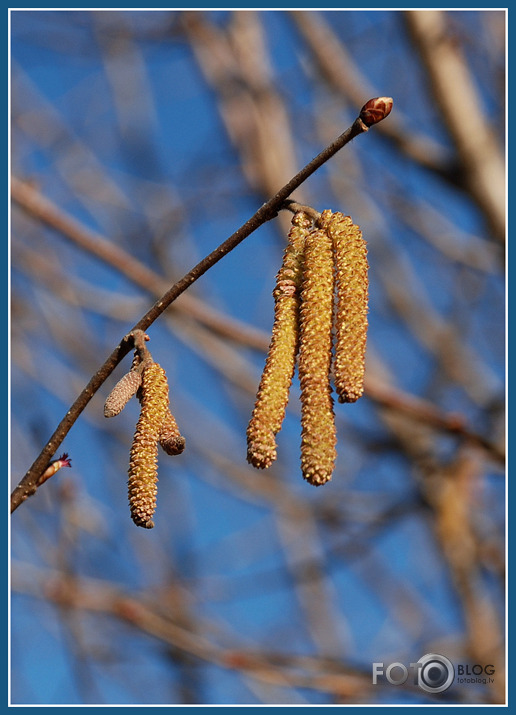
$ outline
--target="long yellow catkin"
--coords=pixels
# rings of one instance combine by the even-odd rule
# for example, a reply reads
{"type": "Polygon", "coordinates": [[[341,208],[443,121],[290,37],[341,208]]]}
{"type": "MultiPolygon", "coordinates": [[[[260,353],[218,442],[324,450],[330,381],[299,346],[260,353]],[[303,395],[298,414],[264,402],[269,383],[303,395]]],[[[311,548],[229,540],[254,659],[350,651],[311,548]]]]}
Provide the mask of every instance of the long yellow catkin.
{"type": "Polygon", "coordinates": [[[276,458],[276,448],[275,435],[281,429],[295,367],[295,363],[299,342],[299,295],[302,272],[304,244],[313,220],[301,211],[293,216],[282,265],[277,275],[276,284],[273,294],[275,301],[275,314],[271,341],[260,383],[252,416],[247,429],[247,460],[257,468],[268,468],[276,458]]]}
{"type": "Polygon", "coordinates": [[[143,369],[140,391],[141,412],[136,427],[130,454],[128,489],[131,517],[136,525],[146,528],[151,528],[155,525],[152,520],[156,505],[157,485],[157,444],[168,409],[169,404],[167,379],[164,369],[156,363],[151,363],[143,369]]]}
{"type": "Polygon", "coordinates": [[[322,213],[320,222],[331,238],[333,246],[336,276],[337,307],[335,321],[336,338],[334,370],[335,388],[341,402],[354,402],[362,396],[364,389],[365,359],[368,322],[367,318],[368,304],[368,273],[367,246],[359,227],[353,223],[352,219],[339,212],[333,213],[327,210],[322,213]]]}
{"type": "MultiPolygon", "coordinates": [[[[159,443],[162,448],[168,455],[172,456],[180,454],[184,451],[185,445],[185,439],[181,434],[175,418],[170,409],[168,409],[161,428],[159,436],[159,443]]],[[[131,371],[133,372],[137,371],[141,363],[141,359],[139,355],[134,356],[131,371]]],[[[141,389],[138,394],[141,403],[141,389]]],[[[140,383],[141,381],[141,367],[140,369],[140,383]]]]}
{"type": "Polygon", "coordinates": [[[315,228],[305,240],[305,252],[300,314],[299,372],[301,391],[301,419],[302,429],[301,452],[301,465],[303,477],[311,484],[319,486],[331,479],[336,455],[336,433],[330,382],[330,372],[332,356],[332,337],[334,277],[332,243],[325,230],[315,228]]]}

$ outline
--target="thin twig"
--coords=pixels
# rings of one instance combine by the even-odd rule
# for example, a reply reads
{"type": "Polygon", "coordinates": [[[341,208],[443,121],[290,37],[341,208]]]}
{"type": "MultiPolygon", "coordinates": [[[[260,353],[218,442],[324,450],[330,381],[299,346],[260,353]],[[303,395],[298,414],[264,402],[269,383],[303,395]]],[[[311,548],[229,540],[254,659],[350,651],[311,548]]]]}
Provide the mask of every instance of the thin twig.
{"type": "Polygon", "coordinates": [[[163,608],[148,602],[138,595],[126,593],[109,583],[91,579],[79,579],[57,570],[49,571],[34,569],[28,571],[33,581],[25,580],[17,567],[14,574],[16,590],[39,598],[43,596],[56,605],[79,612],[88,612],[94,614],[107,614],[129,625],[136,630],[206,662],[214,664],[220,668],[242,673],[259,681],[284,687],[303,687],[327,693],[336,693],[340,696],[356,696],[363,691],[370,681],[369,674],[336,658],[301,656],[292,653],[251,650],[244,644],[234,640],[232,647],[218,645],[212,635],[214,628],[212,623],[203,624],[206,634],[193,631],[190,624],[177,623],[177,617],[172,618],[163,608]]]}
{"type": "MultiPolygon", "coordinates": [[[[32,216],[59,233],[65,238],[80,248],[121,272],[135,284],[156,297],[160,297],[167,289],[171,282],[166,278],[141,262],[124,249],[97,232],[93,231],[64,211],[47,198],[42,196],[37,189],[14,176],[11,179],[11,199],[32,216]]],[[[257,330],[241,321],[223,314],[203,300],[193,295],[184,293],[180,301],[173,305],[174,310],[193,318],[212,331],[235,342],[262,350],[262,339],[257,330]]]]}
{"type": "Polygon", "coordinates": [[[225,241],[207,256],[164,294],[122,339],[104,363],[93,376],[68,411],[43,449],[11,495],[11,513],[30,496],[36,492],[41,474],[77,419],[96,392],[134,345],[131,333],[135,330],[146,331],[153,322],[191,285],[246,238],[263,224],[275,217],[282,208],[286,199],[319,168],[355,137],[367,131],[372,124],[389,114],[393,102],[388,98],[378,98],[378,105],[384,115],[371,122],[370,112],[371,106],[375,105],[375,100],[369,100],[351,127],[330,144],[302,169],[267,202],[261,206],[253,216],[225,241]]]}
{"type": "MultiPolygon", "coordinates": [[[[235,320],[215,311],[204,301],[194,298],[199,310],[208,313],[211,324],[195,309],[192,314],[189,303],[186,313],[192,316],[199,325],[192,323],[175,328],[175,335],[195,351],[202,351],[205,359],[226,378],[242,389],[255,393],[256,385],[245,363],[239,358],[238,367],[235,367],[236,352],[223,338],[227,338],[244,346],[266,354],[271,337],[268,332],[235,320]],[[216,320],[215,330],[206,330],[214,326],[216,320]]],[[[505,464],[505,450],[481,434],[475,431],[467,424],[463,415],[453,414],[441,409],[435,404],[393,386],[376,375],[377,371],[369,364],[366,376],[366,395],[372,400],[391,409],[408,414],[436,429],[458,435],[482,447],[499,463],[505,464]]],[[[72,289],[64,275],[54,273],[57,266],[46,254],[30,249],[23,249],[20,255],[22,268],[53,291],[58,290],[62,300],[69,301],[72,289]]],[[[62,222],[72,220],[52,205],[49,211],[44,210],[49,202],[25,184],[22,192],[13,191],[12,184],[12,194],[20,204],[38,218],[59,231],[65,231],[62,222]],[[58,216],[62,221],[53,222],[58,216]]],[[[112,265],[135,283],[153,292],[157,282],[161,285],[166,280],[141,264],[141,270],[149,270],[154,277],[153,286],[143,285],[131,271],[125,272],[125,264],[115,260],[112,265]]],[[[320,214],[313,208],[288,199],[284,203],[284,208],[292,212],[303,211],[317,220],[320,214]]],[[[178,308],[181,302],[193,297],[183,293],[181,300],[170,307],[178,308]]],[[[93,242],[85,244],[85,248],[97,255],[93,242]]],[[[108,243],[107,239],[97,236],[98,240],[108,243]]],[[[81,226],[80,231],[88,231],[81,226]]],[[[15,248],[20,253],[20,245],[15,248]]],[[[99,310],[98,305],[94,305],[95,310],[99,310]]],[[[66,332],[68,347],[70,342],[66,332]]]]}
{"type": "Polygon", "coordinates": [[[284,203],[284,208],[292,212],[293,213],[302,212],[308,215],[315,221],[319,219],[321,215],[317,210],[309,206],[302,204],[288,198],[284,203]]]}
{"type": "Polygon", "coordinates": [[[377,403],[389,409],[408,416],[434,429],[456,435],[462,438],[467,442],[482,448],[495,462],[503,466],[506,458],[504,449],[493,441],[488,439],[480,433],[470,428],[464,416],[459,413],[446,412],[430,402],[390,386],[385,382],[374,377],[368,377],[366,381],[366,394],[377,403]]]}
{"type": "Polygon", "coordinates": [[[438,107],[455,146],[460,165],[460,177],[466,189],[483,213],[490,227],[490,235],[504,245],[506,230],[505,205],[505,163],[502,149],[493,130],[492,119],[485,116],[482,99],[454,33],[450,31],[445,11],[433,10],[413,10],[404,12],[405,21],[427,72],[435,103],[438,107]]]}
{"type": "MultiPolygon", "coordinates": [[[[374,90],[366,77],[360,70],[329,23],[320,12],[309,10],[290,10],[289,14],[305,42],[313,63],[325,82],[347,103],[353,105],[357,96],[363,96],[364,87],[368,86],[368,93],[373,94],[374,90]]],[[[443,145],[424,135],[415,133],[408,118],[399,108],[393,121],[379,126],[380,133],[394,144],[401,153],[452,184],[456,184],[456,170],[451,153],[446,150],[443,145]]]]}

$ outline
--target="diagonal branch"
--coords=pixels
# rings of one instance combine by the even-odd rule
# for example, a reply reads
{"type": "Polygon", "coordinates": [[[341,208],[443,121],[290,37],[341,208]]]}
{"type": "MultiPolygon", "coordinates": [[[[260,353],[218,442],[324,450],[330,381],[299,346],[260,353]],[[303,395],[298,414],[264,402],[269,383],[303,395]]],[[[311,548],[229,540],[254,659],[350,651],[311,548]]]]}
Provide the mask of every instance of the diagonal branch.
{"type": "Polygon", "coordinates": [[[392,107],[392,99],[383,97],[368,101],[351,127],[338,137],[301,170],[268,201],[262,205],[250,219],[177,282],[163,295],[122,339],[104,363],[93,376],[68,411],[43,449],[11,495],[11,512],[37,491],[40,478],[51,458],[93,396],[116,367],[129,352],[133,345],[132,330],[145,330],[191,285],[246,238],[263,224],[275,217],[282,208],[286,199],[306,180],[327,161],[354,138],[368,130],[370,126],[380,121],[389,114],[392,107]]]}
{"type": "MultiPolygon", "coordinates": [[[[340,96],[352,104],[362,95],[364,87],[370,85],[366,77],[358,68],[342,42],[338,38],[330,25],[318,11],[296,10],[289,10],[289,15],[305,42],[315,65],[325,82],[340,96]]],[[[456,167],[452,156],[442,145],[425,135],[415,133],[409,129],[409,119],[400,112],[398,107],[395,118],[390,122],[379,126],[379,132],[394,144],[401,153],[452,184],[456,183],[456,167]]],[[[373,93],[373,88],[369,86],[369,90],[373,93]]]]}
{"type": "MultiPolygon", "coordinates": [[[[11,180],[11,199],[20,207],[85,251],[95,256],[105,263],[120,271],[136,285],[158,298],[168,289],[169,282],[165,277],[145,265],[122,248],[98,233],[91,230],[58,207],[31,185],[13,176],[11,180]]],[[[263,337],[256,330],[242,322],[222,314],[207,302],[187,293],[174,306],[175,310],[194,318],[198,322],[218,335],[263,351],[263,337]]]]}

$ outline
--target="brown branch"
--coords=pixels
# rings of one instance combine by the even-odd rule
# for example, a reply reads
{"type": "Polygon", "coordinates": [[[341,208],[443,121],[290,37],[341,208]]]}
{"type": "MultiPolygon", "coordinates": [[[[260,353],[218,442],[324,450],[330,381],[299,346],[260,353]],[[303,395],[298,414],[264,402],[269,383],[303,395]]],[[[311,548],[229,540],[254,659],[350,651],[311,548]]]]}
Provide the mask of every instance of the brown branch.
{"type": "MultiPolygon", "coordinates": [[[[207,331],[213,325],[205,325],[201,314],[199,327],[194,322],[175,330],[176,336],[203,355],[215,369],[240,388],[254,394],[256,387],[255,379],[240,363],[235,367],[235,354],[226,341],[222,341],[220,336],[229,338],[243,345],[265,353],[268,349],[270,338],[268,333],[231,319],[225,324],[226,317],[216,311],[219,323],[214,331],[207,331]],[[197,347],[192,347],[192,340],[197,347]]],[[[377,369],[369,365],[366,376],[366,393],[368,398],[392,410],[407,414],[435,429],[454,434],[485,449],[497,463],[505,464],[505,450],[494,442],[469,428],[464,415],[446,412],[431,402],[390,385],[385,379],[378,376],[377,369]]],[[[25,268],[39,281],[43,281],[53,291],[58,291],[63,300],[69,300],[72,289],[64,275],[54,273],[58,265],[41,252],[24,249],[21,255],[25,268]]],[[[52,204],[47,207],[47,201],[27,185],[23,184],[23,192],[15,197],[23,207],[57,229],[66,229],[71,219],[52,204]],[[29,201],[25,202],[23,197],[28,197],[29,201]]],[[[165,280],[155,273],[155,284],[149,287],[138,281],[139,272],[125,271],[125,261],[115,261],[111,264],[135,283],[154,292],[157,283],[162,284],[165,280]]],[[[301,210],[310,215],[316,220],[320,214],[314,208],[286,199],[284,208],[294,213],[301,210]]],[[[78,231],[82,241],[86,241],[85,248],[97,255],[97,244],[84,228],[76,222],[72,225],[78,231]]],[[[181,302],[185,308],[188,294],[183,294],[182,299],[172,306],[178,309],[181,302]]],[[[204,301],[194,298],[200,309],[209,307],[204,301]]],[[[150,271],[142,263],[140,272],[150,271]]],[[[123,257],[135,261],[129,254],[123,253],[123,257]]],[[[102,245],[108,241],[99,236],[102,245]]],[[[197,321],[197,311],[192,315],[197,321]]],[[[68,348],[71,341],[66,337],[68,348]]],[[[100,248],[100,258],[104,254],[100,248]]]]}
{"type": "MultiPolygon", "coordinates": [[[[156,297],[160,297],[168,289],[169,283],[166,278],[145,265],[122,248],[100,234],[89,229],[64,211],[47,198],[42,196],[37,189],[13,176],[11,182],[11,198],[22,208],[45,224],[58,232],[77,246],[121,272],[136,285],[156,297]]],[[[193,295],[183,294],[180,301],[174,304],[174,310],[193,318],[215,333],[239,343],[262,350],[263,338],[257,330],[234,318],[227,316],[193,295]]]]}
{"type": "Polygon", "coordinates": [[[301,212],[305,213],[311,217],[314,222],[320,219],[320,212],[309,206],[302,204],[290,199],[287,199],[284,204],[284,208],[294,213],[301,212]]]}
{"type": "Polygon", "coordinates": [[[433,96],[455,145],[461,165],[461,177],[468,192],[483,212],[494,238],[502,244],[505,240],[505,167],[503,155],[492,128],[492,122],[483,115],[481,98],[456,39],[448,29],[445,12],[439,10],[421,11],[404,12],[406,23],[427,72],[433,92],[433,96]]]}
{"type": "Polygon", "coordinates": [[[432,428],[462,437],[467,442],[483,449],[494,461],[503,466],[505,465],[505,450],[494,442],[470,428],[463,414],[443,411],[431,402],[390,386],[383,381],[371,376],[366,379],[366,394],[378,404],[412,418],[432,428]]]}
{"type": "MultiPolygon", "coordinates": [[[[322,14],[316,11],[289,10],[289,15],[306,43],[312,60],[324,81],[337,93],[352,105],[363,92],[364,87],[368,87],[368,94],[374,94],[374,90],[367,78],[359,69],[346,49],[322,14]]],[[[399,151],[412,160],[451,183],[456,183],[455,168],[452,158],[443,146],[425,135],[414,133],[409,121],[398,108],[393,120],[379,127],[379,133],[393,143],[399,151]]]]}
{"type": "MultiPolygon", "coordinates": [[[[154,322],[183,292],[246,238],[263,224],[275,217],[282,208],[286,199],[305,181],[328,160],[355,137],[367,131],[372,123],[370,119],[371,104],[375,100],[369,100],[366,105],[367,109],[362,120],[362,110],[352,126],[330,144],[302,169],[268,201],[262,205],[250,219],[176,283],[158,300],[119,343],[104,363],[95,374],[67,412],[43,449],[11,495],[11,512],[37,491],[39,478],[53,455],[93,396],[107,378],[131,349],[133,341],[131,337],[132,330],[147,330],[154,322]]],[[[392,106],[392,100],[385,98],[378,98],[378,105],[384,108],[384,117],[388,114],[392,106]]]]}
{"type": "Polygon", "coordinates": [[[484,536],[478,528],[475,516],[475,503],[481,493],[482,463],[475,450],[466,448],[458,451],[455,457],[447,466],[428,469],[423,482],[424,494],[434,511],[436,535],[449,568],[464,615],[467,650],[472,662],[493,663],[497,675],[490,687],[494,703],[505,703],[504,650],[503,628],[493,599],[483,581],[479,560],[479,548],[484,536]]]}
{"type": "MultiPolygon", "coordinates": [[[[235,641],[233,647],[220,645],[213,638],[194,631],[188,625],[178,624],[176,619],[155,604],[147,602],[141,597],[126,593],[109,583],[99,580],[74,578],[59,571],[32,570],[33,583],[26,579],[21,568],[16,568],[14,574],[14,588],[23,593],[28,593],[36,598],[43,598],[63,608],[109,616],[131,627],[135,630],[201,660],[252,678],[260,682],[291,688],[306,688],[343,697],[358,697],[371,682],[367,672],[348,666],[340,660],[330,657],[302,656],[292,653],[251,651],[244,645],[235,641]]],[[[208,622],[203,630],[209,633],[214,630],[208,622]]]]}

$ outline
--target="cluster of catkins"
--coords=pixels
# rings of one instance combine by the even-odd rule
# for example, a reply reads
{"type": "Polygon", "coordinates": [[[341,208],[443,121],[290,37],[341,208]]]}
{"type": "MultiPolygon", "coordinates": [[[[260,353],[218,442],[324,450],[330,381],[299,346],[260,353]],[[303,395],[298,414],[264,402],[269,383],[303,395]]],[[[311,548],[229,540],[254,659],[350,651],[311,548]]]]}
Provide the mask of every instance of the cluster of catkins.
{"type": "Polygon", "coordinates": [[[141,406],[140,416],[136,426],[130,453],[128,492],[132,519],[137,526],[151,529],[154,525],[152,518],[156,507],[157,485],[157,465],[158,443],[168,455],[178,455],[184,450],[185,440],[181,434],[175,419],[169,408],[169,391],[165,370],[151,359],[149,351],[145,351],[146,355],[143,359],[136,351],[131,369],[115,386],[105,402],[104,411],[105,417],[112,417],[120,413],[131,398],[136,394],[141,406]]]}
{"type": "Polygon", "coordinates": [[[297,359],[301,393],[301,465],[303,477],[314,486],[325,484],[332,476],[336,455],[336,435],[331,382],[332,375],[339,402],[354,402],[363,394],[364,370],[367,328],[368,288],[367,248],[359,228],[343,213],[326,210],[314,221],[306,212],[298,211],[293,217],[287,245],[273,294],[275,301],[275,314],[271,341],[252,416],[247,429],[248,461],[257,468],[268,468],[276,458],[276,433],[281,429],[297,359]]]}
{"type": "MultiPolygon", "coordinates": [[[[319,486],[331,479],[336,456],[336,435],[331,382],[332,377],[340,402],[354,402],[363,394],[364,370],[367,328],[368,284],[367,249],[360,230],[347,215],[326,210],[315,219],[306,211],[299,211],[292,217],[292,226],[274,291],[275,313],[272,337],[252,416],[247,429],[248,461],[257,468],[268,468],[276,458],[276,435],[281,429],[297,360],[301,392],[301,464],[303,476],[309,483],[319,486]]],[[[120,413],[131,398],[136,395],[141,407],[130,453],[128,488],[131,517],[137,526],[152,528],[157,494],[157,465],[158,443],[168,455],[178,455],[184,450],[185,441],[170,410],[167,378],[164,369],[154,361],[142,341],[149,338],[141,331],[134,331],[135,353],[131,369],[115,386],[105,402],[104,417],[112,417],[120,413]]]]}

